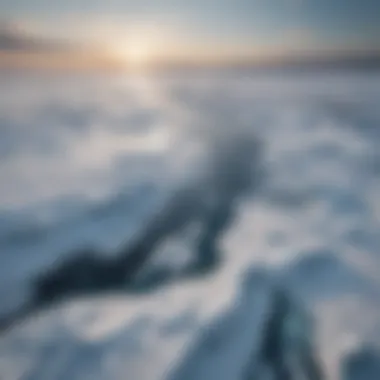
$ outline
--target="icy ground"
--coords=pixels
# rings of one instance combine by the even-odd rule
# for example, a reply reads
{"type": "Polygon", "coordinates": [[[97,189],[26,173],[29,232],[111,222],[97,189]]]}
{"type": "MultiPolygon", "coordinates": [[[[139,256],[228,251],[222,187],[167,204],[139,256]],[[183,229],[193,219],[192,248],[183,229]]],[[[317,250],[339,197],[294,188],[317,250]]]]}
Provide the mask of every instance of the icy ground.
{"type": "MultiPolygon", "coordinates": [[[[379,346],[380,340],[380,74],[348,73],[283,74],[221,73],[192,72],[186,74],[140,77],[0,77],[0,301],[2,311],[10,310],[27,300],[29,279],[72,249],[89,245],[111,250],[129,240],[160,207],[175,189],[196,180],[202,171],[208,147],[220,136],[229,137],[242,130],[255,134],[262,142],[262,157],[265,174],[260,188],[238,199],[236,220],[222,238],[223,264],[215,273],[193,280],[182,280],[145,295],[118,295],[75,300],[30,320],[0,337],[0,380],[124,379],[133,380],[200,379],[237,380],[257,336],[266,300],[262,288],[246,285],[243,278],[249,268],[262,268],[288,285],[312,313],[315,319],[318,352],[329,379],[338,379],[342,360],[348,353],[369,345],[379,346]]],[[[163,244],[157,252],[159,259],[179,266],[192,252],[192,232],[187,231],[163,244]]]]}

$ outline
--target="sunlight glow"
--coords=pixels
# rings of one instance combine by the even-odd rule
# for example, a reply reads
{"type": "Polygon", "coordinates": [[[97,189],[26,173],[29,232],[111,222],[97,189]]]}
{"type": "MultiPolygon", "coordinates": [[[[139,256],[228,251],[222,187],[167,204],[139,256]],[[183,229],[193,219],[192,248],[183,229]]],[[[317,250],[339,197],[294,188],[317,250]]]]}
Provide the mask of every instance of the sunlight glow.
{"type": "Polygon", "coordinates": [[[167,34],[162,28],[154,27],[149,27],[142,24],[140,25],[131,26],[128,30],[125,30],[124,34],[125,38],[123,38],[121,32],[116,38],[114,37],[112,42],[113,50],[117,57],[123,61],[127,67],[136,70],[146,69],[147,67],[152,65],[156,60],[158,56],[164,50],[164,41],[168,41],[167,34]]]}
{"type": "Polygon", "coordinates": [[[136,69],[141,69],[152,63],[153,57],[153,48],[141,41],[137,41],[132,43],[120,52],[121,58],[126,62],[127,66],[136,69]]]}

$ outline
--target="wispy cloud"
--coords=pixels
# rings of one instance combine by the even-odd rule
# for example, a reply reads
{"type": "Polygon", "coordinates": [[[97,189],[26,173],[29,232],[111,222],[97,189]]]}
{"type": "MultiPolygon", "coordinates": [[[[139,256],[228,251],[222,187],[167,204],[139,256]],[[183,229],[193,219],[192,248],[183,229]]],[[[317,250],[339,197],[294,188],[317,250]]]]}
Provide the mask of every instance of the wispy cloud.
{"type": "Polygon", "coordinates": [[[40,52],[63,51],[73,50],[74,46],[66,42],[39,36],[35,36],[30,32],[19,26],[10,22],[0,23],[0,51],[15,52],[40,52]]]}
{"type": "Polygon", "coordinates": [[[84,44],[79,41],[77,43],[63,39],[50,37],[33,32],[23,25],[10,22],[2,22],[0,25],[0,69],[62,69],[77,70],[119,68],[122,64],[115,59],[109,56],[103,51],[92,46],[84,44]]]}

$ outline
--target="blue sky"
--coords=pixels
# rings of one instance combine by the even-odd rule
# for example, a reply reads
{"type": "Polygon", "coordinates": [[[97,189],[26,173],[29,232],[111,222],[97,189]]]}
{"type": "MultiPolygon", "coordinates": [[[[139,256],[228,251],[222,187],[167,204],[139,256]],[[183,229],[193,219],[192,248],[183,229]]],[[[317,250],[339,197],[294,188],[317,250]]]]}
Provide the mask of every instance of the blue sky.
{"type": "Polygon", "coordinates": [[[378,51],[380,47],[380,0],[374,0],[150,0],[59,0],[0,0],[0,9],[3,20],[16,22],[49,37],[59,37],[83,42],[100,43],[111,46],[115,50],[126,51],[130,39],[153,55],[154,47],[162,56],[197,52],[199,55],[223,52],[224,56],[242,55],[254,52],[259,56],[278,51],[282,54],[297,51],[313,52],[350,51],[378,51]]]}

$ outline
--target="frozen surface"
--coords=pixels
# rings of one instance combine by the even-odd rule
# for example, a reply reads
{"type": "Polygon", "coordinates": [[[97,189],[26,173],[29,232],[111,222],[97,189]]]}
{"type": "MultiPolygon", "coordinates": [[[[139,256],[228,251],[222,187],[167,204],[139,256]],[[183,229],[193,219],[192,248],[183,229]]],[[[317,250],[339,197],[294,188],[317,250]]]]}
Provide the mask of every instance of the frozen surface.
{"type": "MultiPolygon", "coordinates": [[[[0,338],[0,379],[129,379],[133,380],[186,379],[235,379],[258,333],[266,302],[258,287],[249,290],[243,304],[238,302],[242,289],[242,276],[249,267],[264,266],[292,289],[314,314],[319,352],[330,379],[337,379],[341,357],[363,345],[379,345],[380,341],[380,128],[380,75],[359,73],[277,74],[262,76],[246,73],[191,73],[175,76],[84,78],[0,77],[0,295],[2,312],[23,302],[28,295],[28,279],[74,249],[89,245],[112,250],[132,237],[176,189],[197,181],[203,175],[205,158],[216,140],[242,132],[255,134],[262,141],[264,177],[260,188],[238,199],[236,219],[222,238],[223,263],[219,270],[205,277],[181,281],[148,294],[89,298],[65,303],[59,308],[35,317],[0,338]],[[206,331],[222,344],[207,357],[207,340],[198,339],[206,331]]],[[[192,253],[191,230],[169,241],[156,252],[163,262],[173,263],[192,253]]]]}

